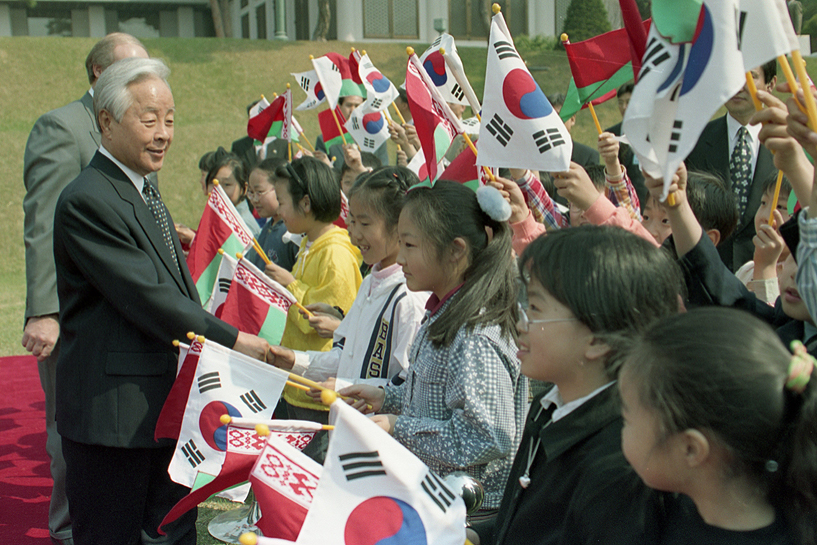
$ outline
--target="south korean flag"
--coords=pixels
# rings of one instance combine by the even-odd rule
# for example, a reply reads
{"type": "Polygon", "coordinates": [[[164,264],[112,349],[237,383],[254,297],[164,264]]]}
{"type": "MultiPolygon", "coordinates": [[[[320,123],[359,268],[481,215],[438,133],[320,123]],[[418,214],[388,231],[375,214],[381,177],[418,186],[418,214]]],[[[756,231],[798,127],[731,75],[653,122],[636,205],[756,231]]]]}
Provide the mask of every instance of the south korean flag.
{"type": "Polygon", "coordinates": [[[345,123],[345,127],[362,151],[373,153],[389,139],[388,122],[382,111],[371,111],[366,113],[364,108],[360,107],[352,111],[349,120],[345,123]]]}
{"type": "Polygon", "coordinates": [[[572,152],[572,140],[562,121],[532,76],[516,50],[501,11],[492,18],[485,82],[486,81],[479,137],[480,146],[476,164],[481,166],[517,168],[561,172],[568,171],[572,152]]]}
{"type": "Polygon", "coordinates": [[[469,105],[466,95],[466,90],[461,88],[440,50],[444,49],[446,56],[452,56],[456,59],[455,63],[461,65],[457,54],[457,50],[454,39],[451,35],[444,33],[435,39],[426,51],[420,57],[420,63],[439,92],[446,102],[458,103],[466,106],[469,105]]]}
{"type": "Polygon", "coordinates": [[[189,392],[176,450],[169,466],[168,473],[173,481],[195,489],[219,475],[227,453],[227,425],[220,419],[224,415],[237,418],[249,416],[265,419],[270,419],[288,378],[288,373],[208,340],[204,344],[189,392]]]}
{"type": "Polygon", "coordinates": [[[742,57],[737,45],[738,30],[735,15],[739,8],[736,0],[704,0],[697,31],[691,43],[674,44],[659,34],[655,24],[651,25],[639,78],[623,121],[623,130],[644,171],[652,177],[664,179],[664,199],[676,170],[694,147],[706,125],[719,108],[742,88],[745,83],[742,57]]]}
{"type": "Polygon", "coordinates": [[[295,108],[298,111],[302,111],[316,108],[325,102],[326,96],[316,71],[311,69],[310,71],[299,73],[291,73],[298,83],[301,88],[307,93],[307,97],[300,105],[295,108]]]}

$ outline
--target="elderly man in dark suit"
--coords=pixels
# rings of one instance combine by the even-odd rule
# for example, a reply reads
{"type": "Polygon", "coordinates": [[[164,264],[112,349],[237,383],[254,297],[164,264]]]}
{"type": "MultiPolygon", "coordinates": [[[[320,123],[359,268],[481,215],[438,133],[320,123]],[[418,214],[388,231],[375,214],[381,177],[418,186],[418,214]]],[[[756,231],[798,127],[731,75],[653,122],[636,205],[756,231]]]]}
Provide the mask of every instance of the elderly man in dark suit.
{"type": "Polygon", "coordinates": [[[170,481],[167,470],[175,445],[153,440],[157,418],[175,378],[177,354],[171,343],[189,330],[263,360],[269,345],[258,337],[241,333],[203,310],[187,266],[169,214],[148,175],[160,169],[173,138],[174,100],[166,79],[170,70],[159,60],[134,58],[116,62],[102,74],[95,89],[94,108],[103,143],[85,170],[62,192],[55,211],[54,250],[60,306],[61,348],[57,368],[57,422],[66,464],[66,487],[73,523],[75,544],[196,543],[195,509],[166,528],[168,535],[160,538],[156,530],[165,513],[189,490],[170,481]]]}
{"type": "MultiPolygon", "coordinates": [[[[734,272],[754,256],[754,245],[752,241],[755,234],[754,217],[761,201],[763,181],[776,174],[772,154],[757,140],[761,125],[748,125],[749,120],[755,112],[754,104],[746,86],[726,103],[727,114],[708,123],[685,163],[688,170],[698,170],[713,173],[724,179],[736,196],[740,213],[740,221],[734,233],[717,246],[723,263],[734,272]]],[[[751,71],[757,88],[772,92],[776,83],[776,59],[751,71]]]]}
{"type": "Polygon", "coordinates": [[[96,43],[86,58],[86,70],[91,88],[80,99],[40,117],[34,125],[27,142],[24,160],[24,178],[26,193],[23,203],[27,290],[23,346],[37,358],[46,404],[46,449],[51,461],[51,473],[54,482],[49,509],[49,529],[53,542],[68,545],[72,543],[69,510],[65,493],[65,467],[55,421],[54,394],[59,333],[57,289],[52,240],[54,210],[60,193],[88,164],[99,147],[100,135],[93,111],[93,89],[100,74],[115,61],[130,57],[149,57],[139,39],[124,33],[111,33],[96,43]]]}

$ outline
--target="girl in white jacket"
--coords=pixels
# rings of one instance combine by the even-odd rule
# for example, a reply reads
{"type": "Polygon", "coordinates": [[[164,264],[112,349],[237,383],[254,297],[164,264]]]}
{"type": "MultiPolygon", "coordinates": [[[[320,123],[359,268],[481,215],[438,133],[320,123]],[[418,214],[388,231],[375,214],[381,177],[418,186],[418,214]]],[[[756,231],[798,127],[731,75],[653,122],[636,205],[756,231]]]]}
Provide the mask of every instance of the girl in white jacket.
{"type": "MultiPolygon", "coordinates": [[[[408,352],[424,314],[428,293],[408,291],[402,269],[396,262],[398,251],[397,223],[407,189],[419,181],[414,173],[403,167],[382,167],[358,178],[349,195],[348,229],[352,241],[360,250],[364,262],[372,267],[371,273],[363,280],[354,303],[334,333],[332,349],[327,352],[295,351],[279,346],[271,347],[275,365],[321,383],[325,387],[335,390],[351,384],[362,383],[381,386],[390,382],[400,384],[408,367],[408,352]]],[[[313,394],[317,401],[320,392],[314,389],[313,394]]]]}

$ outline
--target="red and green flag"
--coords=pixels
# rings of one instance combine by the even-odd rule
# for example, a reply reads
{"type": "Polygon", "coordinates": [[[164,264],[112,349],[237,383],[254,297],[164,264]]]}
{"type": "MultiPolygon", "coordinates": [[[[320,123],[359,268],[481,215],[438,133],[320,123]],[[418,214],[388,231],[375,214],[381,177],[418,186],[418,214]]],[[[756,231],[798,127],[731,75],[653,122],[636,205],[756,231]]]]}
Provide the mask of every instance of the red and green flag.
{"type": "MultiPolygon", "coordinates": [[[[344,126],[346,121],[340,109],[336,107],[335,112],[337,119],[332,115],[332,110],[328,109],[320,112],[318,115],[318,120],[323,140],[327,151],[334,145],[343,145],[343,139],[341,135],[349,134],[344,126]]],[[[351,141],[351,135],[348,140],[351,141]]]]}
{"type": "Polygon", "coordinates": [[[200,221],[197,233],[193,241],[186,261],[203,305],[207,305],[213,292],[222,258],[219,248],[230,255],[245,251],[253,242],[253,235],[233,204],[219,185],[215,186],[209,197],[200,221]]]}
{"type": "Polygon", "coordinates": [[[280,138],[297,142],[298,138],[297,132],[293,130],[291,111],[291,92],[288,88],[286,93],[277,97],[271,104],[264,97],[251,109],[247,127],[247,134],[256,141],[258,145],[264,142],[270,137],[280,138]]]}
{"type": "Polygon", "coordinates": [[[449,165],[443,172],[440,179],[458,182],[475,191],[481,186],[486,184],[486,177],[484,169],[476,165],[476,156],[469,146],[465,148],[449,165]]]}
{"type": "Polygon", "coordinates": [[[220,318],[243,332],[253,334],[265,339],[272,345],[280,344],[286,324],[287,314],[291,305],[297,302],[294,296],[284,287],[270,278],[253,264],[242,257],[238,262],[229,291],[221,310],[220,318]]]}
{"type": "MultiPolygon", "coordinates": [[[[634,78],[629,38],[627,29],[621,28],[577,43],[564,43],[571,69],[572,77],[564,103],[559,114],[563,121],[570,118],[589,102],[597,104],[614,97],[618,87],[634,78]]],[[[643,21],[644,28],[649,28],[649,21],[643,21]]]]}

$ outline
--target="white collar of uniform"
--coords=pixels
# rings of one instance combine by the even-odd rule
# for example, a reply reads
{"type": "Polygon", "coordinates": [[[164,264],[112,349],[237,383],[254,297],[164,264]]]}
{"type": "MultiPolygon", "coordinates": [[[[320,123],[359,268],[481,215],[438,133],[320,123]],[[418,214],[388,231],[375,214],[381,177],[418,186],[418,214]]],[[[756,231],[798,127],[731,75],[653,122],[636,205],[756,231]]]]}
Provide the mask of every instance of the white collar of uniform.
{"type": "Polygon", "coordinates": [[[552,415],[552,421],[555,422],[565,417],[585,403],[606,389],[614,385],[616,381],[611,381],[587,395],[583,397],[567,403],[563,401],[558,389],[558,386],[554,386],[546,395],[542,397],[540,401],[542,408],[546,410],[552,404],[557,406],[552,415]]]}
{"type": "Polygon", "coordinates": [[[133,170],[126,166],[117,159],[102,145],[99,148],[100,153],[109,159],[123,171],[132,182],[143,199],[144,201],[144,196],[142,192],[144,184],[144,177],[140,175],[133,170]]]}
{"type": "Polygon", "coordinates": [[[91,86],[88,92],[92,98],[94,95],[94,88],[92,87],[91,86]]]}

